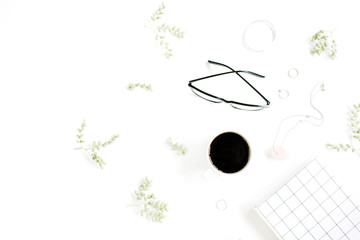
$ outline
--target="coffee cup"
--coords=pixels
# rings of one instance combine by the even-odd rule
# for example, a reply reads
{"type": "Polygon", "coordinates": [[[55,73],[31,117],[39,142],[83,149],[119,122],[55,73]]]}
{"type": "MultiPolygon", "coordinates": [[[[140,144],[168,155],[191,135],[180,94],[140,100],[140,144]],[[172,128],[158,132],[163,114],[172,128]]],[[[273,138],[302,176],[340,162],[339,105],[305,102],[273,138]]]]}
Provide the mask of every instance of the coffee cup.
{"type": "Polygon", "coordinates": [[[226,174],[233,174],[238,172],[242,170],[248,163],[250,159],[251,152],[250,151],[250,147],[247,141],[244,137],[237,133],[233,132],[223,132],[214,138],[209,145],[208,152],[209,160],[210,164],[215,171],[226,174]]]}

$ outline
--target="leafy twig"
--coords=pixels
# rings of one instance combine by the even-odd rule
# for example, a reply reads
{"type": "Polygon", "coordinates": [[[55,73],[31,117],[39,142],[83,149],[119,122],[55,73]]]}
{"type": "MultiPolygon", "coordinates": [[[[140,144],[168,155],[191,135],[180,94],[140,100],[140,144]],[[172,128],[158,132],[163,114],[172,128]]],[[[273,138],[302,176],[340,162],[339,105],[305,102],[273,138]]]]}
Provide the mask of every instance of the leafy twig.
{"type": "Polygon", "coordinates": [[[162,221],[165,217],[165,212],[168,212],[167,205],[168,204],[162,201],[155,201],[155,197],[153,193],[149,193],[150,188],[152,182],[146,177],[145,177],[142,182],[139,186],[138,190],[134,192],[136,199],[136,203],[129,206],[138,206],[142,205],[142,209],[140,212],[141,216],[147,217],[145,218],[147,219],[156,222],[162,223],[162,221]]]}
{"type": "Polygon", "coordinates": [[[336,46],[337,46],[335,41],[332,36],[332,32],[321,30],[318,32],[313,36],[311,41],[312,45],[312,49],[311,54],[316,54],[320,56],[323,52],[327,52],[329,57],[332,59],[335,59],[337,51],[336,46]]]}
{"type": "MultiPolygon", "coordinates": [[[[359,118],[360,110],[360,104],[356,105],[353,105],[353,107],[350,114],[350,121],[352,132],[352,138],[360,142],[360,122],[359,118]]],[[[360,150],[354,146],[350,144],[327,144],[326,146],[330,149],[337,150],[338,152],[342,151],[347,152],[345,151],[351,150],[352,152],[356,152],[360,150]]]]}
{"type": "Polygon", "coordinates": [[[149,91],[152,91],[152,86],[150,83],[149,85],[137,83],[136,84],[130,83],[128,87],[129,90],[133,90],[138,87],[142,88],[149,91]]]}
{"type": "Polygon", "coordinates": [[[151,18],[153,21],[160,20],[163,14],[164,14],[165,5],[163,2],[158,9],[159,10],[157,10],[152,14],[151,18]]]}
{"type": "Polygon", "coordinates": [[[338,151],[338,152],[343,151],[345,152],[349,150],[349,149],[353,152],[354,152],[357,150],[354,148],[349,144],[327,144],[326,146],[330,149],[332,149],[338,151]]]}
{"type": "Polygon", "coordinates": [[[184,31],[181,31],[179,27],[175,26],[171,26],[165,23],[159,24],[159,20],[161,20],[164,13],[165,8],[165,4],[163,2],[160,7],[152,14],[151,19],[153,22],[155,29],[156,34],[155,39],[159,42],[160,46],[166,50],[165,55],[168,59],[169,58],[173,55],[173,51],[170,47],[166,37],[166,33],[168,33],[180,39],[184,38],[184,31]]]}
{"type": "Polygon", "coordinates": [[[81,146],[74,149],[77,150],[83,150],[88,153],[91,157],[102,169],[105,164],[106,164],[102,157],[99,154],[100,149],[105,147],[113,143],[119,136],[120,135],[113,135],[111,139],[105,142],[95,141],[88,147],[84,147],[85,141],[83,138],[83,133],[86,126],[86,123],[84,119],[82,124],[80,128],[78,128],[78,134],[76,135],[77,139],[77,144],[78,142],[81,146]]]}
{"type": "Polygon", "coordinates": [[[172,150],[176,151],[178,155],[185,155],[187,151],[187,148],[183,145],[176,142],[172,142],[174,141],[170,138],[168,138],[168,142],[172,149],[172,150]]]}

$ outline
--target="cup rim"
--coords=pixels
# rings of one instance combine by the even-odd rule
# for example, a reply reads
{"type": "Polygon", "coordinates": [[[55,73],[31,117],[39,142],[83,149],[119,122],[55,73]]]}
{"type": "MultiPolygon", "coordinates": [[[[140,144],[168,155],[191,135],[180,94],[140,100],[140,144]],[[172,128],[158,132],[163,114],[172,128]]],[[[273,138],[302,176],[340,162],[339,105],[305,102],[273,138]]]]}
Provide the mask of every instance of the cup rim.
{"type": "Polygon", "coordinates": [[[222,174],[228,175],[232,175],[236,174],[240,172],[247,167],[251,158],[251,148],[249,143],[247,139],[242,135],[237,132],[233,131],[225,131],[218,134],[213,138],[211,140],[209,144],[208,145],[208,160],[210,163],[210,164],[215,171],[222,174]],[[247,161],[243,168],[235,172],[228,173],[221,170],[215,166],[211,159],[210,152],[212,142],[219,136],[226,133],[233,133],[239,136],[247,143],[249,152],[247,161]]]}

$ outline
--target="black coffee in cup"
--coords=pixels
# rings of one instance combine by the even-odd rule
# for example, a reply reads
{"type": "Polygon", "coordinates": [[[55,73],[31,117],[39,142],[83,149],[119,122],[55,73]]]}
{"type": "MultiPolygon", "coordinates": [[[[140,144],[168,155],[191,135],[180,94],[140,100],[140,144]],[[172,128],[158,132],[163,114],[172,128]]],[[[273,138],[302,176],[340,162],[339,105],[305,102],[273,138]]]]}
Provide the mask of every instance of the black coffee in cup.
{"type": "Polygon", "coordinates": [[[210,145],[209,151],[209,155],[211,163],[220,171],[226,173],[234,173],[239,171],[245,167],[249,160],[250,156],[250,149],[248,144],[246,140],[240,135],[236,133],[232,132],[226,132],[221,134],[214,138],[210,145]]]}

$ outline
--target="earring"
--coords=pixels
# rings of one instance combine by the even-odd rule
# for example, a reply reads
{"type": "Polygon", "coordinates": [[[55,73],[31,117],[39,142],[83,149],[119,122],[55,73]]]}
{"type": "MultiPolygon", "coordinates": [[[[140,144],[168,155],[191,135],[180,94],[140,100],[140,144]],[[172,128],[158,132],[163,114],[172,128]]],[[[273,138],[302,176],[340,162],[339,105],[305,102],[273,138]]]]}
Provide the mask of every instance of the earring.
{"type": "Polygon", "coordinates": [[[278,94],[279,98],[283,99],[287,99],[289,96],[289,92],[285,89],[280,89],[279,91],[278,89],[278,94]]]}

